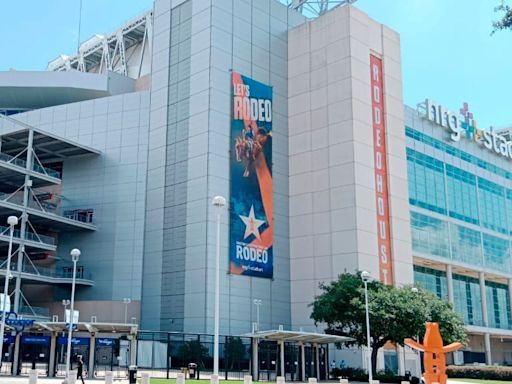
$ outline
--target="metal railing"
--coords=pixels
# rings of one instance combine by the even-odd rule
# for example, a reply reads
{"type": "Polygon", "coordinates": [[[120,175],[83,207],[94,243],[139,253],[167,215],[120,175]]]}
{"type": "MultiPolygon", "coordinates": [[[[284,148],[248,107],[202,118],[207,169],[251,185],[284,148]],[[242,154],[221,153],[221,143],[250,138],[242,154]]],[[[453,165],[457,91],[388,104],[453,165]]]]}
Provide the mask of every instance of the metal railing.
{"type": "MultiPolygon", "coordinates": [[[[27,231],[25,233],[25,239],[35,242],[53,246],[55,245],[55,239],[52,237],[44,235],[41,235],[27,231]]],[[[9,236],[9,227],[0,226],[0,236],[9,236]]],[[[21,235],[20,230],[15,229],[13,233],[13,237],[19,239],[21,235]]]]}
{"type": "MultiPolygon", "coordinates": [[[[22,272],[27,273],[56,278],[61,278],[72,279],[73,275],[73,267],[67,267],[53,268],[49,267],[35,266],[35,267],[30,264],[24,264],[22,272]]],[[[91,273],[85,270],[84,266],[77,266],[76,279],[92,280],[91,273]]]]}
{"type": "MultiPolygon", "coordinates": [[[[37,266],[27,262],[23,264],[22,273],[25,273],[45,277],[67,279],[72,279],[73,275],[73,267],[56,267],[58,268],[51,267],[37,266]]],[[[82,266],[77,266],[76,277],[77,280],[92,280],[92,274],[88,271],[82,266]]],[[[17,272],[17,266],[14,262],[10,267],[11,272],[17,272]]],[[[0,271],[5,270],[5,262],[0,265],[0,271]]]]}
{"type": "Polygon", "coordinates": [[[50,308],[29,306],[25,304],[21,304],[19,308],[19,314],[25,317],[43,318],[48,319],[50,318],[50,314],[49,309],[50,308]]]}
{"type": "MultiPolygon", "coordinates": [[[[47,194],[45,193],[37,194],[38,190],[31,190],[28,205],[29,208],[46,213],[52,214],[79,222],[91,224],[93,223],[93,219],[94,209],[63,209],[60,204],[60,202],[63,198],[63,196],[58,195],[58,201],[54,202],[37,198],[42,194],[47,194]]],[[[0,193],[0,201],[3,201],[21,206],[23,206],[23,193],[21,189],[20,191],[11,194],[5,193],[0,193]]]]}
{"type": "MultiPolygon", "coordinates": [[[[45,167],[43,167],[38,164],[34,163],[32,168],[35,172],[55,178],[59,179],[62,177],[58,171],[45,167]]],[[[0,153],[0,161],[15,165],[26,169],[26,161],[4,153],[0,153]]]]}

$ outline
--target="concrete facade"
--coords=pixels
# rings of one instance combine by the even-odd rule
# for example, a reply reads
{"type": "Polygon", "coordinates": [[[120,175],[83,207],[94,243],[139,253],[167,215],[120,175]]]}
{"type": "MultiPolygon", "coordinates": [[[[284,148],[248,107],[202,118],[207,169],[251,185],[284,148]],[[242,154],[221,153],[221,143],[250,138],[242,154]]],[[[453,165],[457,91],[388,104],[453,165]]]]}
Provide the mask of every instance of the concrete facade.
{"type": "Polygon", "coordinates": [[[377,54],[383,61],[385,112],[390,213],[394,278],[396,284],[412,284],[412,258],[409,228],[408,193],[407,188],[400,57],[400,41],[397,33],[374,21],[353,6],[344,6],[336,9],[313,21],[302,24],[289,32],[288,61],[289,88],[290,214],[291,276],[292,286],[292,323],[297,327],[311,328],[313,324],[309,316],[309,305],[320,292],[319,283],[334,280],[340,273],[367,270],[375,277],[379,276],[375,190],[370,71],[370,53],[377,54]]]}

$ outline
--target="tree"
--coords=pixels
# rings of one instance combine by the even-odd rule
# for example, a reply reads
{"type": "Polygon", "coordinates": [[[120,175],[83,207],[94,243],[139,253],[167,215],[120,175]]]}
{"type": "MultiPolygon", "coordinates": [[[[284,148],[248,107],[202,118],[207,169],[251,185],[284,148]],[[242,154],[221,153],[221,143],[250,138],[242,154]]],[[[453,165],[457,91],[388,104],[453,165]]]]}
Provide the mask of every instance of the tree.
{"type": "Polygon", "coordinates": [[[190,340],[185,342],[179,347],[178,354],[184,364],[192,363],[196,363],[199,367],[204,368],[204,360],[207,360],[209,358],[208,349],[207,347],[203,345],[197,340],[190,340]]]}
{"type": "MultiPolygon", "coordinates": [[[[440,299],[424,290],[413,291],[411,286],[397,287],[385,285],[377,281],[370,281],[368,287],[371,340],[372,353],[371,358],[372,373],[376,371],[376,366],[378,350],[388,342],[403,345],[404,338],[414,338],[425,333],[425,321],[434,321],[440,324],[441,334],[446,342],[459,341],[465,343],[467,338],[462,321],[449,302],[440,299]]],[[[355,340],[344,344],[362,346],[367,345],[366,330],[364,288],[360,274],[350,274],[346,273],[339,276],[338,280],[320,286],[323,292],[315,300],[312,304],[313,309],[311,315],[316,324],[323,322],[326,326],[325,333],[351,337],[355,340]]]]}
{"type": "Polygon", "coordinates": [[[240,368],[240,362],[244,360],[247,349],[240,337],[228,337],[226,341],[225,348],[226,367],[230,370],[234,369],[235,364],[239,370],[240,368]]]}
{"type": "Polygon", "coordinates": [[[499,6],[495,7],[495,11],[497,12],[504,13],[504,14],[501,19],[492,23],[493,29],[492,33],[494,34],[496,31],[501,30],[508,29],[512,29],[512,7],[506,4],[504,0],[502,0],[501,4],[499,6]]]}

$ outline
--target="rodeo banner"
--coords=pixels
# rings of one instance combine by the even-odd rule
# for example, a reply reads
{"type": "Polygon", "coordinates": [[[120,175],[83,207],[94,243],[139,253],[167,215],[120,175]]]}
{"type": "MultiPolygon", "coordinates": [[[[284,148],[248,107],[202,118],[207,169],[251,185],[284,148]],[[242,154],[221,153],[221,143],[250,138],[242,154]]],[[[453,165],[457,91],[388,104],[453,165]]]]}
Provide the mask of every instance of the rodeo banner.
{"type": "Polygon", "coordinates": [[[234,274],[267,278],[273,278],[273,209],[271,164],[272,166],[272,88],[232,71],[232,88],[231,159],[231,175],[230,198],[231,202],[230,225],[230,273],[234,274]]]}

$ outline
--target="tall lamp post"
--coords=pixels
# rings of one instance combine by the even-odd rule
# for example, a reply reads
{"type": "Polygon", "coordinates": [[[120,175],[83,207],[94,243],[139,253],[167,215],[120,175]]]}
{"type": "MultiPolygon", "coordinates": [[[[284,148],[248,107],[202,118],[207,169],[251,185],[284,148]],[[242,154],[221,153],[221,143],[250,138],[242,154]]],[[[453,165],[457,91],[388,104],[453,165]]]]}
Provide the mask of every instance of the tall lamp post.
{"type": "Polygon", "coordinates": [[[258,331],[259,333],[260,327],[260,307],[262,303],[262,300],[260,299],[255,299],[254,298],[253,303],[256,307],[256,331],[258,331]]]}
{"type": "Polygon", "coordinates": [[[366,317],[367,339],[367,347],[368,351],[367,356],[368,362],[369,384],[372,384],[373,380],[372,364],[371,359],[371,354],[370,327],[369,315],[368,294],[368,289],[367,285],[371,277],[370,273],[366,271],[361,272],[361,277],[364,284],[365,292],[365,301],[366,317]]]}
{"type": "Polygon", "coordinates": [[[72,286],[70,306],[70,314],[68,336],[67,345],[66,368],[66,378],[65,382],[69,384],[70,372],[71,350],[72,339],[72,335],[74,316],[74,299],[75,293],[76,273],[76,269],[77,263],[81,254],[80,250],[76,248],[73,248],[70,253],[73,263],[73,273],[72,286]]]}
{"type": "MultiPolygon", "coordinates": [[[[417,350],[417,357],[416,362],[417,368],[416,366],[417,372],[417,373],[421,378],[421,354],[419,350],[417,350]]],[[[411,291],[414,294],[418,294],[419,292],[418,288],[412,286],[411,291]]],[[[419,335],[415,335],[416,339],[417,342],[420,343],[419,335]]],[[[405,361],[405,356],[404,359],[405,361]]]]}
{"type": "Polygon", "coordinates": [[[123,298],[123,302],[125,306],[124,321],[125,324],[127,324],[127,312],[128,306],[131,302],[131,298],[123,298]]]}
{"type": "Polygon", "coordinates": [[[64,321],[65,323],[66,315],[67,308],[70,304],[70,300],[68,299],[63,299],[62,302],[62,304],[64,308],[64,321]]]}
{"type": "Polygon", "coordinates": [[[219,318],[220,296],[219,292],[220,288],[220,222],[222,209],[226,204],[226,199],[221,196],[215,196],[212,201],[212,205],[216,207],[217,215],[216,245],[216,258],[215,281],[215,296],[214,319],[214,366],[213,373],[218,381],[219,369],[219,318]]]}
{"type": "Polygon", "coordinates": [[[7,309],[8,288],[9,282],[10,270],[10,266],[12,254],[12,247],[14,232],[14,228],[18,223],[18,218],[15,216],[9,216],[7,220],[9,227],[10,234],[9,235],[9,241],[8,252],[5,277],[3,298],[2,305],[2,320],[0,328],[0,367],[3,360],[3,348],[4,338],[5,324],[5,320],[7,309]]]}

